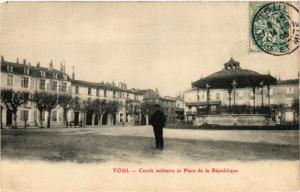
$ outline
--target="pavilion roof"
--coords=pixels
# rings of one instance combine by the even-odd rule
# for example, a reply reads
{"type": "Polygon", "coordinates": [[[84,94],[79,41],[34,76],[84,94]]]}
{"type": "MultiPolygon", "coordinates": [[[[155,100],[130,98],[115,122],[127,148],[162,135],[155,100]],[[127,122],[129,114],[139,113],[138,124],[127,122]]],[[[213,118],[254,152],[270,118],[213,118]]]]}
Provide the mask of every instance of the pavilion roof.
{"type": "Polygon", "coordinates": [[[201,88],[207,88],[208,85],[211,88],[224,88],[229,89],[233,87],[234,86],[236,86],[236,88],[255,87],[261,85],[261,84],[266,85],[276,84],[276,79],[269,74],[268,75],[264,75],[251,70],[245,69],[241,69],[240,67],[240,63],[236,61],[231,58],[228,62],[224,64],[224,69],[215,73],[212,74],[204,78],[202,78],[192,83],[193,88],[194,87],[201,88]]]}

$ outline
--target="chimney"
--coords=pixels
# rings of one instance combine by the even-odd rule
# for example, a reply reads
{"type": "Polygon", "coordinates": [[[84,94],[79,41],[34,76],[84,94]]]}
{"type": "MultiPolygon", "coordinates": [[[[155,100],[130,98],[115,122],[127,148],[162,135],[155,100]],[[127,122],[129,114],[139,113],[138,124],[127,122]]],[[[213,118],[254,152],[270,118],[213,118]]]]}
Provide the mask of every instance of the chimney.
{"type": "Polygon", "coordinates": [[[74,66],[73,66],[72,79],[73,80],[75,80],[75,77],[74,66]]]}
{"type": "Polygon", "coordinates": [[[1,62],[4,62],[4,58],[5,57],[1,56],[1,62]]]}
{"type": "Polygon", "coordinates": [[[49,70],[53,70],[53,62],[52,59],[49,65],[49,70]]]}
{"type": "Polygon", "coordinates": [[[60,66],[60,71],[63,72],[63,66],[61,61],[60,66]]]}
{"type": "Polygon", "coordinates": [[[41,67],[40,66],[40,62],[37,63],[37,68],[41,67]]]}
{"type": "Polygon", "coordinates": [[[23,59],[23,64],[26,65],[26,59],[23,59]]]}
{"type": "Polygon", "coordinates": [[[19,64],[19,58],[17,58],[17,64],[19,64]]]}
{"type": "Polygon", "coordinates": [[[31,67],[31,63],[29,61],[28,66],[31,67]]]}
{"type": "Polygon", "coordinates": [[[65,73],[66,72],[65,67],[65,65],[63,65],[63,72],[65,73]]]}

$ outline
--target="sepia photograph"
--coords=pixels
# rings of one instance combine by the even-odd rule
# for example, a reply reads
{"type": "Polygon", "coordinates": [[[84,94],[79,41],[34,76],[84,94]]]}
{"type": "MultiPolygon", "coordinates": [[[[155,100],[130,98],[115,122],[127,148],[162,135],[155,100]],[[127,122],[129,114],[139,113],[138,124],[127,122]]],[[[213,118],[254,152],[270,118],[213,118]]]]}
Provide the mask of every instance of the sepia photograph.
{"type": "Polygon", "coordinates": [[[85,2],[81,1],[39,2],[23,2],[9,1],[0,3],[0,41],[1,71],[0,75],[1,139],[0,192],[42,192],[155,191],[176,191],[275,192],[292,192],[300,190],[299,137],[299,1],[293,1],[119,1],[85,2]]]}

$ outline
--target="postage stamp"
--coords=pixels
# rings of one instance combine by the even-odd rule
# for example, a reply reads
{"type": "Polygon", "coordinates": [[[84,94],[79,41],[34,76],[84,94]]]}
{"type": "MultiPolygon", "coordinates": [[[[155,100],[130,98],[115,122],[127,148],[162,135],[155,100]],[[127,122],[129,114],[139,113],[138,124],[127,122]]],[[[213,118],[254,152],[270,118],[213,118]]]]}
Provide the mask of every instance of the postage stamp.
{"type": "Polygon", "coordinates": [[[274,2],[270,3],[262,2],[249,2],[249,52],[264,52],[271,55],[278,56],[289,54],[293,52],[298,48],[299,44],[299,11],[296,6],[291,3],[283,2],[274,2]]]}

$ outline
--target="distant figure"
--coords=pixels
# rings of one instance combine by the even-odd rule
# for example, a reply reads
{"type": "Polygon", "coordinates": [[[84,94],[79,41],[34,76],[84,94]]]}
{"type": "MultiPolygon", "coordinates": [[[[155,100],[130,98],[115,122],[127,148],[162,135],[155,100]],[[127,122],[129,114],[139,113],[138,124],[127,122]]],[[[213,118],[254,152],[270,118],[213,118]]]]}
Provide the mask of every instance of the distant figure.
{"type": "Polygon", "coordinates": [[[153,149],[158,149],[163,150],[164,148],[163,131],[163,127],[165,127],[166,118],[165,117],[164,113],[160,110],[160,106],[157,104],[153,107],[155,107],[155,111],[152,115],[150,119],[150,123],[153,127],[155,137],[156,147],[153,149]]]}

